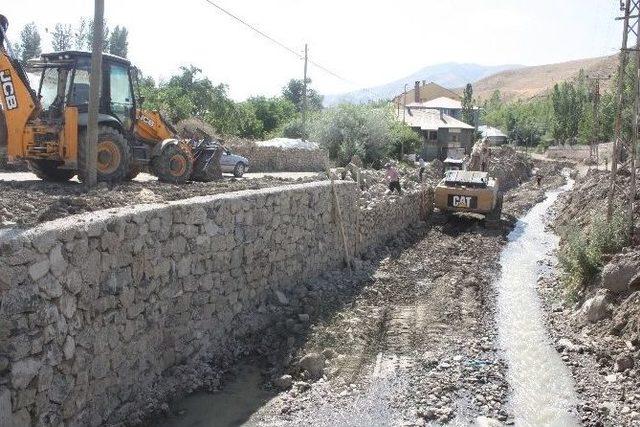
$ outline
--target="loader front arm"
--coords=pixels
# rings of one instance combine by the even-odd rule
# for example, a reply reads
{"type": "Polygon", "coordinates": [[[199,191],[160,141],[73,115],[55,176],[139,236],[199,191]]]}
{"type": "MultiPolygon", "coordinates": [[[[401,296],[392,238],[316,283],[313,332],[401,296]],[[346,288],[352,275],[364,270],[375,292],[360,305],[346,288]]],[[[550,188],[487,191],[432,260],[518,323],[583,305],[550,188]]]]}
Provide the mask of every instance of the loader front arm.
{"type": "MultiPolygon", "coordinates": [[[[40,108],[40,104],[36,96],[30,88],[27,76],[18,61],[10,57],[4,45],[0,45],[0,107],[3,111],[0,120],[4,117],[6,132],[6,147],[9,160],[24,156],[26,146],[23,142],[26,127],[28,122],[37,115],[40,108]]],[[[4,32],[0,28],[0,33],[4,32]]]]}

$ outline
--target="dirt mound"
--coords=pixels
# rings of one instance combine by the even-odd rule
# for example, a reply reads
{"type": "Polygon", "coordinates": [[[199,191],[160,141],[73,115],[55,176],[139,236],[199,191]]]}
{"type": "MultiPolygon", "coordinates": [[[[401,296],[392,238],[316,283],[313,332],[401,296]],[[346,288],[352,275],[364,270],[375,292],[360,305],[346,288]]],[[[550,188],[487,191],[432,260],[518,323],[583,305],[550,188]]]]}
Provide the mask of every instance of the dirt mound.
{"type": "Polygon", "coordinates": [[[40,223],[75,214],[144,203],[159,203],[189,198],[250,189],[266,188],[318,180],[314,178],[289,179],[269,177],[264,177],[259,179],[227,180],[206,183],[192,182],[182,185],[163,183],[158,181],[132,182],[110,185],[102,184],[87,193],[79,183],[49,183],[38,180],[26,181],[0,181],[0,227],[30,227],[40,223]]]}
{"type": "MultiPolygon", "coordinates": [[[[606,214],[607,204],[607,200],[610,184],[610,179],[611,173],[607,171],[593,170],[592,168],[584,177],[577,179],[574,189],[561,196],[558,205],[558,216],[555,221],[556,225],[560,227],[571,225],[582,227],[589,227],[595,218],[602,218],[606,214]]],[[[625,175],[619,174],[618,179],[620,188],[628,188],[630,181],[630,177],[625,175]]],[[[626,200],[620,197],[615,197],[614,204],[616,209],[627,208],[626,200]]],[[[640,222],[636,222],[636,227],[640,226],[640,222]]],[[[636,211],[636,219],[638,216],[638,211],[636,211]]]]}
{"type": "Polygon", "coordinates": [[[533,161],[526,155],[518,152],[514,149],[510,147],[495,147],[490,150],[488,165],[489,176],[499,179],[500,188],[504,191],[515,187],[530,178],[533,167],[533,161]]]}

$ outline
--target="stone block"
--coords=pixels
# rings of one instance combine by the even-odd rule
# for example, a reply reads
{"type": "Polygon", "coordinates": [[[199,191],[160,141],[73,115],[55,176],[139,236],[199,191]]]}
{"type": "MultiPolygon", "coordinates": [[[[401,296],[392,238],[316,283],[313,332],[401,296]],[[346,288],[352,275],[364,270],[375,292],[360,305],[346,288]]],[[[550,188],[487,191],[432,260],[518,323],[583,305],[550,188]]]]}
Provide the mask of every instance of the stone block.
{"type": "Polygon", "coordinates": [[[43,363],[39,360],[34,358],[27,358],[13,363],[11,369],[11,383],[14,388],[19,390],[27,388],[27,387],[37,374],[43,363]]]}
{"type": "Polygon", "coordinates": [[[29,266],[28,271],[30,277],[33,281],[37,281],[45,276],[49,272],[50,264],[49,257],[37,261],[29,266]]]}

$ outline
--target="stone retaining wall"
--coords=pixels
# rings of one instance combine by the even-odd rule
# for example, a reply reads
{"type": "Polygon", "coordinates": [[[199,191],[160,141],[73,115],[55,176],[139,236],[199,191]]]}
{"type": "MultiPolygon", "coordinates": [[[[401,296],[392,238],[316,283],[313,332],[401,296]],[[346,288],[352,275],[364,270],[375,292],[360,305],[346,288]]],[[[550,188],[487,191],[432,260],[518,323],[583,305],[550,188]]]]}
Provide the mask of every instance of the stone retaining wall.
{"type": "MultiPolygon", "coordinates": [[[[269,323],[268,302],[281,297],[278,292],[292,292],[303,282],[342,265],[343,252],[330,183],[326,181],[203,197],[157,205],[144,205],[91,213],[50,222],[26,231],[0,235],[0,426],[56,425],[81,426],[134,422],[159,403],[203,385],[216,354],[227,352],[230,340],[261,330],[269,323]]],[[[368,210],[358,209],[358,191],[353,182],[335,183],[348,240],[353,243],[353,251],[361,251],[424,217],[428,191],[387,200],[368,210]]]]}
{"type": "MultiPolygon", "coordinates": [[[[575,145],[571,146],[568,145],[564,146],[551,146],[546,150],[545,155],[549,158],[559,159],[564,158],[577,161],[583,161],[590,158],[591,154],[591,150],[590,146],[580,145],[575,145]]],[[[601,161],[606,158],[610,159],[613,147],[613,143],[600,143],[598,146],[598,154],[601,161]]]]}
{"type": "Polygon", "coordinates": [[[285,149],[277,147],[262,147],[252,144],[243,144],[241,145],[230,145],[229,148],[234,153],[248,158],[250,162],[250,172],[304,172],[325,171],[328,163],[328,156],[324,150],[289,149],[285,149]]]}

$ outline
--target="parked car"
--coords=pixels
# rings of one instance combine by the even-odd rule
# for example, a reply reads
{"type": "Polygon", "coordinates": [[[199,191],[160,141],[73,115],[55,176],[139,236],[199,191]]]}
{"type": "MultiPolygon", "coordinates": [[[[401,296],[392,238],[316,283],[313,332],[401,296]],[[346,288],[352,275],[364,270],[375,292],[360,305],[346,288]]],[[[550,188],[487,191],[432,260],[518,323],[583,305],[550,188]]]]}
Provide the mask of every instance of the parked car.
{"type": "Polygon", "coordinates": [[[221,157],[220,160],[221,169],[223,173],[233,173],[235,177],[242,177],[245,172],[249,170],[249,160],[246,158],[232,153],[227,149],[225,148],[221,157]]]}

